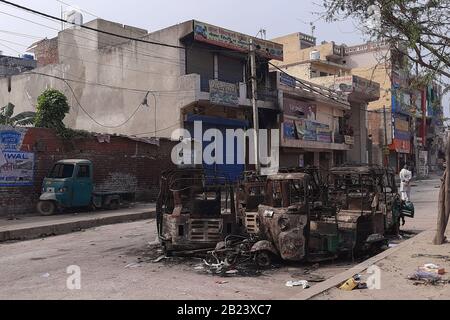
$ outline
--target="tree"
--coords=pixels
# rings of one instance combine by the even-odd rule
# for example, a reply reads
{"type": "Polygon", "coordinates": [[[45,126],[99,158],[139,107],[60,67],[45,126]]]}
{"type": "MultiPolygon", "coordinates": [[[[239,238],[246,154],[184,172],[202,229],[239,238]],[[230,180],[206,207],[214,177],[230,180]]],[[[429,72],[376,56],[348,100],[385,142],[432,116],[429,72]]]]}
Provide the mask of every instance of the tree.
{"type": "Polygon", "coordinates": [[[0,124],[2,125],[19,126],[28,126],[33,124],[36,116],[36,113],[32,112],[25,112],[18,114],[15,116],[13,116],[15,107],[15,105],[11,103],[7,103],[9,104],[0,109],[0,124]]]}
{"type": "Polygon", "coordinates": [[[413,63],[421,67],[424,83],[440,75],[450,80],[450,0],[323,0],[323,4],[326,10],[325,17],[328,22],[352,18],[358,23],[364,33],[369,36],[371,40],[387,42],[393,50],[405,56],[413,63]]]}
{"type": "Polygon", "coordinates": [[[59,133],[64,133],[66,129],[63,121],[66,115],[70,110],[67,100],[66,96],[58,90],[52,89],[48,89],[41,94],[38,98],[37,113],[36,115],[35,126],[41,128],[50,128],[54,129],[59,133]]]}

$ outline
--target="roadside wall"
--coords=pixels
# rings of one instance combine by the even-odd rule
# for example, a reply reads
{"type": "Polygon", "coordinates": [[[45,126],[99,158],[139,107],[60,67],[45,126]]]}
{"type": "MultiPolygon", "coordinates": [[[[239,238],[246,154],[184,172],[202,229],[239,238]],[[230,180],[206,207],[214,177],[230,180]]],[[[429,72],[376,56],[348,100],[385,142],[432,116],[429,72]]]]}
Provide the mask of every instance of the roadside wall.
{"type": "MultiPolygon", "coordinates": [[[[84,159],[91,160],[94,165],[94,179],[97,187],[103,189],[117,189],[125,191],[136,191],[137,201],[152,201],[156,199],[159,189],[160,172],[172,167],[171,154],[174,143],[168,140],[160,140],[159,146],[146,141],[136,141],[129,137],[104,135],[99,137],[93,135],[66,141],[57,136],[54,131],[47,129],[28,128],[24,130],[22,141],[17,146],[17,151],[5,151],[5,145],[1,144],[3,159],[8,156],[7,163],[0,166],[0,215],[32,213],[39,198],[43,180],[56,161],[64,159],[84,159]],[[22,173],[21,181],[14,182],[2,180],[6,176],[11,180],[17,172],[22,173]],[[18,155],[24,159],[11,159],[11,155],[18,155]],[[30,174],[26,174],[28,168],[32,170],[30,174]]],[[[0,127],[0,136],[3,140],[8,139],[13,139],[11,133],[18,129],[0,127]]]]}

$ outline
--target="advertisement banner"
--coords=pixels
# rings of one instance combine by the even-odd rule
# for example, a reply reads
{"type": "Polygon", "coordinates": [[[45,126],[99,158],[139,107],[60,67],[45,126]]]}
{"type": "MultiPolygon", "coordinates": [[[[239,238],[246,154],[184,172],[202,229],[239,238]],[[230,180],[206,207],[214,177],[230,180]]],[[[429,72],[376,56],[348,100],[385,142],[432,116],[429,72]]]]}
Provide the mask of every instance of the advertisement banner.
{"type": "Polygon", "coordinates": [[[280,83],[287,86],[295,88],[297,83],[297,80],[294,78],[284,73],[280,73],[280,83]]]}
{"type": "Polygon", "coordinates": [[[267,57],[268,58],[283,61],[283,45],[268,41],[256,38],[229,30],[204,23],[198,21],[194,21],[194,36],[195,40],[226,48],[243,52],[250,52],[250,40],[252,39],[254,44],[259,47],[258,53],[267,57]]]}
{"type": "Polygon", "coordinates": [[[394,150],[399,153],[410,154],[411,152],[411,142],[409,141],[394,139],[393,143],[394,144],[390,147],[394,150]]]}
{"type": "Polygon", "coordinates": [[[210,80],[209,84],[210,86],[210,102],[213,104],[223,105],[230,106],[239,106],[239,97],[238,92],[237,85],[219,81],[217,80],[210,80]]]}
{"type": "Polygon", "coordinates": [[[320,142],[327,143],[331,143],[332,141],[332,134],[331,130],[322,128],[318,128],[317,131],[317,141],[320,142]]]}
{"type": "Polygon", "coordinates": [[[0,187],[21,186],[33,186],[34,164],[34,153],[23,152],[15,151],[4,151],[3,156],[6,162],[0,166],[0,187]]]}
{"type": "Polygon", "coordinates": [[[316,120],[317,110],[317,106],[309,102],[302,101],[286,97],[283,100],[283,110],[285,115],[293,116],[298,118],[312,120],[316,120]]]}
{"type": "Polygon", "coordinates": [[[394,120],[394,124],[395,130],[394,134],[396,139],[403,140],[410,140],[411,136],[411,134],[409,128],[410,127],[409,122],[407,117],[404,117],[400,115],[395,115],[394,120]]]}
{"type": "Polygon", "coordinates": [[[293,121],[285,121],[283,124],[284,135],[286,139],[296,139],[295,129],[295,125],[293,121]]]}
{"type": "Polygon", "coordinates": [[[22,128],[14,128],[7,126],[0,126],[0,150],[5,151],[15,151],[20,150],[24,137],[28,129],[22,128]]]}

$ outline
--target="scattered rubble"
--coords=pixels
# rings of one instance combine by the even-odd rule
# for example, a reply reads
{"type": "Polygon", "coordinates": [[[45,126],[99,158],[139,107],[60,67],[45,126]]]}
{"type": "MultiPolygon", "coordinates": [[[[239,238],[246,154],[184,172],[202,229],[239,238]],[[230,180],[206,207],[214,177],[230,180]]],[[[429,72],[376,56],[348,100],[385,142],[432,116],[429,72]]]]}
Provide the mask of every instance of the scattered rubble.
{"type": "Polygon", "coordinates": [[[447,261],[447,262],[450,261],[450,256],[445,255],[441,255],[423,254],[416,254],[411,256],[413,257],[411,258],[422,258],[437,259],[447,261]]]}
{"type": "Polygon", "coordinates": [[[304,289],[306,289],[310,288],[308,281],[304,280],[300,280],[298,281],[288,281],[286,284],[287,287],[295,287],[300,286],[304,289]]]}

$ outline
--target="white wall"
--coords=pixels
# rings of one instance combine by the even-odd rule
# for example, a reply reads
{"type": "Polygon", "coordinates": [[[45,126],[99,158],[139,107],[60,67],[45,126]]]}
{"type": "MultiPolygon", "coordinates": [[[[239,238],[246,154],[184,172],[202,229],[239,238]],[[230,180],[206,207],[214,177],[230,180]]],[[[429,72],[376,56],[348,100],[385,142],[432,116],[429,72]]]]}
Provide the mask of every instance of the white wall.
{"type": "MultiPolygon", "coordinates": [[[[144,136],[152,136],[155,129],[154,120],[155,108],[153,96],[149,94],[148,103],[150,108],[141,107],[128,123],[118,128],[105,128],[120,125],[128,119],[141,103],[147,90],[155,92],[157,103],[157,136],[170,137],[172,132],[180,123],[180,108],[196,100],[198,78],[194,76],[185,76],[185,53],[183,49],[169,48],[156,45],[124,40],[120,46],[107,47],[97,50],[107,40],[103,34],[100,43],[95,32],[69,29],[60,33],[58,38],[60,64],[39,68],[34,71],[76,80],[69,83],[74,91],[76,99],[67,85],[59,80],[37,75],[20,75],[12,79],[11,93],[7,89],[7,79],[0,80],[0,106],[10,102],[16,105],[16,112],[34,110],[38,95],[47,88],[53,88],[63,91],[66,95],[72,108],[65,120],[68,127],[96,132],[111,133],[132,135],[146,133],[144,136]],[[102,125],[96,123],[78,106],[77,99],[80,103],[93,118],[102,125]],[[133,90],[112,88],[113,87],[129,88],[133,90]],[[111,86],[100,86],[95,83],[111,86]]],[[[192,28],[190,23],[184,23],[148,35],[144,38],[152,41],[182,45],[178,40],[192,28]]],[[[102,28],[108,30],[108,22],[102,22],[102,28]]],[[[110,24],[117,33],[117,24],[110,24]]],[[[124,29],[125,34],[129,33],[129,29],[124,29]]]]}

